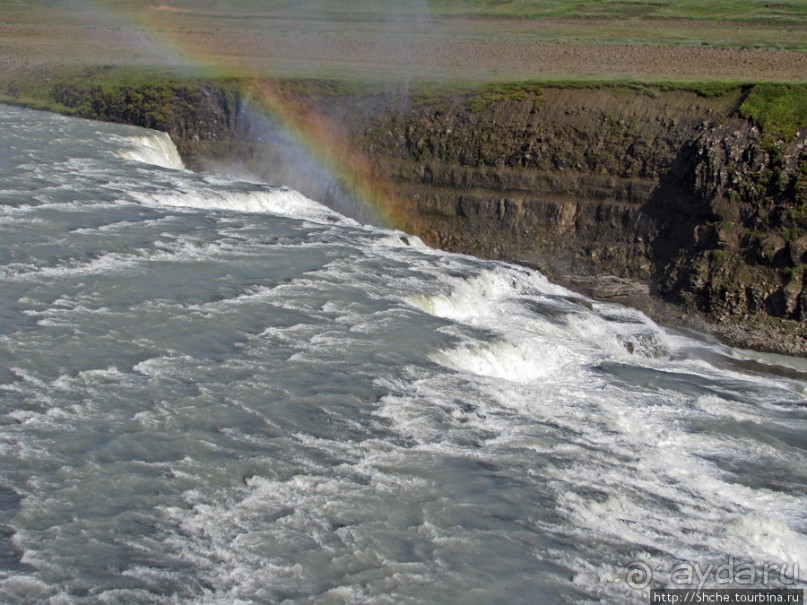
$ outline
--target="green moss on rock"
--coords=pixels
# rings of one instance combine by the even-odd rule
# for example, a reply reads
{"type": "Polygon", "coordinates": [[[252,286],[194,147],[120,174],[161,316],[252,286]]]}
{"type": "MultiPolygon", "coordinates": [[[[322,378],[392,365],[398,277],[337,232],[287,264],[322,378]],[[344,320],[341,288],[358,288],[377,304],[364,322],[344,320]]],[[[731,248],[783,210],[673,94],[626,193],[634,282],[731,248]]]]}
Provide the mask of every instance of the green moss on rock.
{"type": "Polygon", "coordinates": [[[792,140],[798,131],[807,127],[807,85],[801,84],[757,84],[750,90],[739,108],[740,115],[751,120],[760,127],[763,132],[769,135],[782,138],[786,141],[792,140]]]}

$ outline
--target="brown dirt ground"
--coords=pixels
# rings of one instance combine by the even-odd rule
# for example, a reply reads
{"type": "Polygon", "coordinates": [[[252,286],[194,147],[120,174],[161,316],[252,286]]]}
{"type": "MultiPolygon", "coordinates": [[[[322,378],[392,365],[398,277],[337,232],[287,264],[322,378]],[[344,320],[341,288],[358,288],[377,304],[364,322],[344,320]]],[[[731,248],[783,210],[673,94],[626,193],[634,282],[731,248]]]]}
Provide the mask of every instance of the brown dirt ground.
{"type": "Polygon", "coordinates": [[[730,81],[807,81],[807,52],[730,47],[757,38],[770,42],[778,36],[802,48],[807,46],[807,25],[782,27],[694,21],[688,22],[541,21],[525,21],[457,19],[399,23],[356,21],[331,22],[314,19],[228,19],[163,10],[156,5],[138,15],[21,13],[0,16],[0,75],[35,73],[57,66],[142,65],[212,69],[212,73],[239,76],[321,76],[387,80],[412,79],[478,81],[576,79],[674,80],[683,81],[719,80],[730,81]],[[713,39],[722,32],[729,48],[691,44],[694,39],[713,39]],[[653,41],[684,40],[680,45],[655,45],[653,41]]]}

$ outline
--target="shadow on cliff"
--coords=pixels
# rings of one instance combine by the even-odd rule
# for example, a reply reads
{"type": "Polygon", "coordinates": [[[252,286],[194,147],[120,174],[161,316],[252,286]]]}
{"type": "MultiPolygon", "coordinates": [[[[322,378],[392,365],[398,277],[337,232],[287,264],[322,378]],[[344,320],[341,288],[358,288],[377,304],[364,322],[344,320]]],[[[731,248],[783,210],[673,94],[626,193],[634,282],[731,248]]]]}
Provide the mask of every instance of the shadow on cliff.
{"type": "MultiPolygon", "coordinates": [[[[715,247],[717,243],[714,231],[710,226],[716,219],[710,201],[694,194],[694,175],[700,161],[696,144],[689,142],[683,145],[668,172],[661,177],[658,186],[641,209],[641,213],[651,220],[654,232],[650,242],[651,280],[650,286],[652,294],[667,301],[680,304],[686,302],[683,294],[699,290],[703,284],[698,282],[703,278],[698,263],[704,251],[715,247]]],[[[695,302],[702,311],[706,301],[699,300],[695,302]]]]}

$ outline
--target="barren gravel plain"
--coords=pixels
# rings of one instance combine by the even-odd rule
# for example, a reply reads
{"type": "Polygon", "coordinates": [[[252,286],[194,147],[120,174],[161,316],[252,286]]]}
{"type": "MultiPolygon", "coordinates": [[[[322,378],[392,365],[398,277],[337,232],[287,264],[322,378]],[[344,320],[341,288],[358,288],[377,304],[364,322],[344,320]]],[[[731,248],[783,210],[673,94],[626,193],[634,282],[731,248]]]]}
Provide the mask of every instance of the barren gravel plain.
{"type": "Polygon", "coordinates": [[[729,22],[718,19],[660,19],[641,14],[623,18],[519,18],[430,11],[428,3],[418,3],[418,9],[383,12],[324,10],[315,2],[240,4],[237,11],[209,1],[156,4],[137,0],[82,2],[25,2],[0,0],[0,79],[45,77],[62,67],[137,66],[193,70],[207,74],[240,77],[324,77],[373,80],[483,81],[554,80],[728,81],[807,81],[807,23],[797,16],[781,21],[765,18],[729,22]]]}

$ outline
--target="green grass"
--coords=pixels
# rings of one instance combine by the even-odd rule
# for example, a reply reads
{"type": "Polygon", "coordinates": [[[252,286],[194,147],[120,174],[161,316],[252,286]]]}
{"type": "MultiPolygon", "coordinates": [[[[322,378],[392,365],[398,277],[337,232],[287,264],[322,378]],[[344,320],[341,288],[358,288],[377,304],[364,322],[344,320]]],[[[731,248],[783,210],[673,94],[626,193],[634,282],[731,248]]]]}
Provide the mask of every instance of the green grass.
{"type": "Polygon", "coordinates": [[[528,98],[532,99],[533,109],[538,110],[542,103],[541,95],[544,84],[536,82],[518,82],[514,83],[491,84],[478,89],[472,90],[467,93],[466,106],[469,111],[477,113],[496,103],[504,101],[523,101],[528,98]]]}
{"type": "MultiPolygon", "coordinates": [[[[807,18],[807,5],[799,0],[794,0],[769,3],[752,0],[741,0],[718,2],[711,0],[654,0],[648,1],[626,0],[551,0],[547,1],[535,0],[498,2],[494,0],[481,0],[474,3],[476,10],[470,9],[471,15],[477,11],[482,16],[533,18],[614,19],[688,19],[754,21],[772,21],[786,23],[803,23],[807,18]]],[[[431,3],[439,10],[445,10],[452,2],[437,0],[431,3]]]]}
{"type": "MultiPolygon", "coordinates": [[[[482,86],[470,86],[463,88],[455,85],[445,88],[447,92],[469,95],[466,104],[471,111],[479,111],[496,102],[505,100],[520,101],[532,96],[536,110],[540,107],[542,90],[547,88],[564,89],[604,89],[656,98],[663,92],[690,92],[705,98],[714,98],[728,96],[738,98],[744,85],[736,82],[675,82],[671,81],[643,82],[584,79],[577,80],[567,79],[553,80],[549,79],[507,83],[494,83],[482,86]]],[[[430,95],[435,96],[434,88],[429,87],[430,95]]]]}
{"type": "MultiPolygon", "coordinates": [[[[469,36],[482,35],[492,39],[498,38],[567,43],[614,43],[806,50],[805,32],[797,26],[807,26],[807,4],[801,0],[785,0],[773,3],[760,0],[738,0],[723,2],[708,0],[398,0],[323,0],[289,1],[244,0],[238,3],[225,3],[215,0],[172,0],[171,5],[187,11],[180,13],[159,13],[159,24],[184,23],[183,27],[236,29],[270,27],[283,22],[293,27],[306,20],[328,21],[334,24],[335,30],[355,24],[383,24],[391,32],[401,28],[433,35],[440,29],[432,30],[432,22],[440,22],[440,28],[455,31],[458,23],[465,22],[459,29],[469,36]],[[533,27],[532,21],[556,20],[551,28],[533,27]],[[475,32],[466,22],[487,21],[482,31],[475,32]],[[741,23],[742,27],[725,27],[724,20],[741,23]],[[791,27],[784,36],[782,26],[791,27]]],[[[105,0],[123,14],[142,12],[147,0],[105,0]]]]}
{"type": "MultiPolygon", "coordinates": [[[[413,102],[420,106],[439,104],[449,98],[463,97],[467,110],[478,113],[502,101],[531,101],[534,110],[539,110],[543,104],[542,92],[546,89],[608,89],[618,93],[656,98],[665,93],[689,92],[705,98],[726,97],[726,107],[739,106],[739,113],[758,124],[765,134],[791,139],[797,130],[807,127],[807,84],[756,85],[752,87],[734,82],[682,82],[666,81],[644,82],[582,79],[553,79],[481,84],[454,82],[414,82],[408,92],[413,102]]],[[[46,82],[38,77],[3,82],[0,88],[0,101],[60,112],[87,115],[101,112],[105,107],[93,107],[92,103],[110,103],[112,98],[129,96],[129,103],[148,112],[148,123],[159,124],[167,120],[171,91],[184,90],[190,93],[206,81],[222,89],[237,90],[241,78],[227,76],[207,77],[201,72],[174,71],[158,67],[101,67],[58,70],[46,82]]],[[[292,95],[325,97],[385,95],[384,82],[342,79],[308,78],[279,78],[275,84],[292,95]]],[[[803,168],[807,173],[807,161],[803,168]]]]}
{"type": "Polygon", "coordinates": [[[740,115],[755,122],[764,133],[776,137],[780,137],[787,141],[792,140],[797,132],[807,127],[807,84],[758,84],[751,89],[739,108],[740,115]]]}
{"type": "MultiPolygon", "coordinates": [[[[481,18],[545,19],[688,19],[791,23],[807,23],[807,4],[802,0],[779,0],[772,2],[757,0],[731,0],[719,2],[711,0],[438,0],[343,0],[337,3],[330,0],[308,0],[303,3],[293,0],[278,0],[271,5],[274,12],[290,16],[315,13],[330,19],[355,20],[368,20],[421,19],[426,16],[481,18]]],[[[222,11],[222,3],[217,0],[176,0],[170,5],[184,9],[193,14],[208,15],[222,11]]],[[[266,0],[244,0],[235,5],[227,5],[227,12],[236,18],[248,15],[261,15],[266,13],[266,0]]],[[[137,0],[118,0],[117,5],[134,8],[143,4],[137,0]]]]}
{"type": "Polygon", "coordinates": [[[167,129],[177,112],[192,113],[200,100],[199,91],[204,83],[223,90],[234,90],[238,85],[235,81],[223,79],[210,80],[198,74],[176,73],[159,68],[102,68],[64,69],[52,72],[48,79],[30,78],[6,82],[0,89],[0,101],[64,114],[126,122],[163,130],[167,129]]]}

